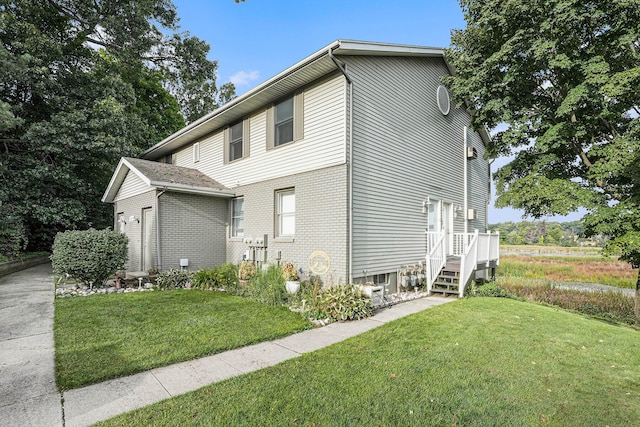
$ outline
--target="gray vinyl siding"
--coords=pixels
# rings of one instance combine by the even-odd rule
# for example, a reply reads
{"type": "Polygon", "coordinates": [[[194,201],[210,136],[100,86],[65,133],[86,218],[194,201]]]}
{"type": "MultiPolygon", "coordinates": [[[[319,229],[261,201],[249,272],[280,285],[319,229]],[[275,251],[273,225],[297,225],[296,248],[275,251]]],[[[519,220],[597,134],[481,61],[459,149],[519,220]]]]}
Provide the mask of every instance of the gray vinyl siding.
{"type": "MultiPolygon", "coordinates": [[[[353,84],[353,277],[360,277],[366,269],[368,275],[393,272],[402,264],[417,262],[424,259],[427,217],[422,210],[422,203],[428,197],[463,206],[464,126],[469,124],[469,115],[464,111],[453,107],[448,116],[443,116],[437,108],[436,93],[441,77],[448,73],[443,60],[434,58],[364,57],[343,57],[353,84]]],[[[477,223],[484,222],[486,191],[486,162],[481,158],[483,151],[477,146],[479,159],[468,163],[471,187],[469,193],[469,207],[478,209],[479,217],[477,223]]],[[[454,219],[454,230],[460,232],[464,229],[463,214],[454,219]]],[[[474,146],[483,144],[477,134],[472,138],[474,146]]],[[[469,231],[474,230],[470,223],[469,231]]]]}

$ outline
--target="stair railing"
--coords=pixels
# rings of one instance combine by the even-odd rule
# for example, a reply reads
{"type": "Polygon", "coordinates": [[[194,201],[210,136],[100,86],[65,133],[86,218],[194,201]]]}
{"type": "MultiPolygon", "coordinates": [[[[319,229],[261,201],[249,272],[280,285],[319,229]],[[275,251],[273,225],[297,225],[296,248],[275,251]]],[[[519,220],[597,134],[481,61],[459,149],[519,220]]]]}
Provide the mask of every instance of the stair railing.
{"type": "Polygon", "coordinates": [[[446,248],[444,243],[445,233],[443,232],[434,232],[426,231],[427,243],[426,268],[427,292],[430,294],[433,285],[446,262],[446,248]]]}
{"type": "Polygon", "coordinates": [[[459,297],[463,297],[466,286],[471,277],[471,275],[476,268],[478,259],[478,243],[479,233],[476,229],[472,235],[464,254],[461,255],[459,285],[459,297]]]}

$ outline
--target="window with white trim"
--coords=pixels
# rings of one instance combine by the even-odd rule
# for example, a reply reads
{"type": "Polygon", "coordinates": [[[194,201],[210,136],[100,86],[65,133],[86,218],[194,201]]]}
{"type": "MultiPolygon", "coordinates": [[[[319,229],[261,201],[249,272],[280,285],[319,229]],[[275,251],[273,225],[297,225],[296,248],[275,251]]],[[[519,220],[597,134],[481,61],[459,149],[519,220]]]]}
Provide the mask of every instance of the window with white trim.
{"type": "Polygon", "coordinates": [[[276,226],[277,224],[276,236],[293,237],[295,234],[295,189],[288,189],[286,190],[281,190],[276,192],[276,226]]]}
{"type": "Polygon", "coordinates": [[[239,197],[232,199],[231,204],[231,237],[244,237],[244,197],[239,197]]]}

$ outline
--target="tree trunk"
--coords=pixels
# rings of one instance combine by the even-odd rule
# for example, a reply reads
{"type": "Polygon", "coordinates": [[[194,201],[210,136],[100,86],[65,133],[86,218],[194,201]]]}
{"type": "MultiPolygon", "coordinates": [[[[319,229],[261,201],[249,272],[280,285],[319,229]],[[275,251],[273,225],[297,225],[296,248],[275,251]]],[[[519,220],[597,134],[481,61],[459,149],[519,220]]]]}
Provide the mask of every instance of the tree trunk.
{"type": "Polygon", "coordinates": [[[634,303],[634,308],[635,320],[636,326],[640,326],[640,268],[638,271],[638,277],[637,277],[635,294],[634,303]]]}

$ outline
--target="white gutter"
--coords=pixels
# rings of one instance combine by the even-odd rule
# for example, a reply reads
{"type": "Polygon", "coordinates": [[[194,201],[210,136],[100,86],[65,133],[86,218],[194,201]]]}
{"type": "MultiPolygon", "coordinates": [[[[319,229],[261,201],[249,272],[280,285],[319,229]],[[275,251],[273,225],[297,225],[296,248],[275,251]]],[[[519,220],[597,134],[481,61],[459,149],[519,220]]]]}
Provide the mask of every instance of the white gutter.
{"type": "Polygon", "coordinates": [[[467,126],[464,126],[464,132],[463,141],[464,145],[463,158],[464,163],[463,170],[463,187],[464,209],[464,229],[465,237],[468,232],[468,204],[467,171],[468,166],[467,151],[467,135],[468,131],[467,126]]]}

